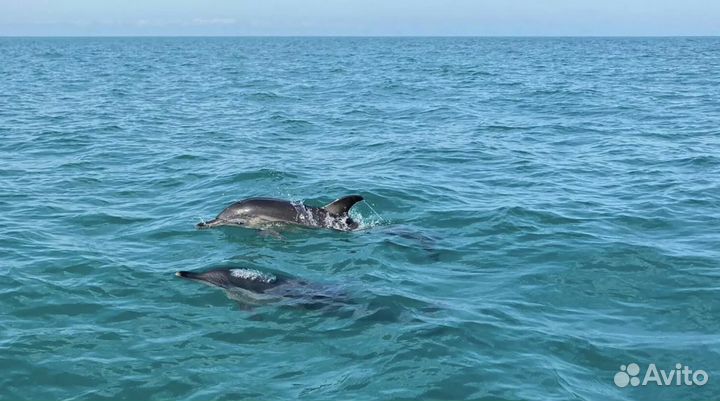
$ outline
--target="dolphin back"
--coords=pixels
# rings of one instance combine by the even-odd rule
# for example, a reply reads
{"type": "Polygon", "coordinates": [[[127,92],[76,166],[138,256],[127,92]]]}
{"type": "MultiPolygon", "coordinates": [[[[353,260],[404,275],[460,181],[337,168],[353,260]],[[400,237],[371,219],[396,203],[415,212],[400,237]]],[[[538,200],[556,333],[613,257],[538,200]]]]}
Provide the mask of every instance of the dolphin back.
{"type": "Polygon", "coordinates": [[[241,268],[222,268],[201,272],[179,271],[176,276],[187,279],[230,290],[237,288],[259,293],[263,293],[267,289],[274,287],[285,281],[283,278],[270,273],[261,272],[253,269],[241,268]]]}
{"type": "Polygon", "coordinates": [[[250,198],[234,203],[227,207],[213,220],[197,224],[197,228],[204,229],[227,225],[239,225],[251,228],[260,228],[278,223],[288,223],[304,226],[330,228],[343,231],[348,231],[358,228],[358,224],[349,217],[348,213],[355,204],[363,200],[363,196],[351,195],[336,200],[323,207],[318,207],[272,198],[250,198]]]}
{"type": "Polygon", "coordinates": [[[289,201],[271,198],[251,198],[235,203],[224,210],[217,218],[231,220],[235,214],[241,213],[247,216],[255,216],[264,218],[273,221],[300,222],[301,209],[289,201]]]}

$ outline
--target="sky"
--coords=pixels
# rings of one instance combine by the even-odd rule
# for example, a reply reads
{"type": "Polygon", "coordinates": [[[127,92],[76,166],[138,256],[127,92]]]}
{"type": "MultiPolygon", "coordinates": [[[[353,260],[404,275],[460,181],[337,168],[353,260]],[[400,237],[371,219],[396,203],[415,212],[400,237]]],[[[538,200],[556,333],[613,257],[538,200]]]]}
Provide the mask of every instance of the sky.
{"type": "Polygon", "coordinates": [[[320,36],[678,36],[720,36],[720,0],[422,0],[122,0],[0,0],[0,36],[177,36],[214,35],[291,36],[299,35],[320,36]]]}

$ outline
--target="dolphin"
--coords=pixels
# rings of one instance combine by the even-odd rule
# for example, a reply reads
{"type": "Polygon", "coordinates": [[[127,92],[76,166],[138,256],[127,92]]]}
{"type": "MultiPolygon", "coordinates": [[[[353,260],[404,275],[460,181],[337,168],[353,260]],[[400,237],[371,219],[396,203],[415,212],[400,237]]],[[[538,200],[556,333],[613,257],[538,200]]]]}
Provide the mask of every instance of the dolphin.
{"type": "Polygon", "coordinates": [[[312,285],[305,281],[287,275],[263,272],[248,268],[217,268],[203,272],[179,271],[175,273],[178,277],[202,283],[225,290],[228,297],[248,306],[259,305],[283,299],[299,304],[307,308],[315,309],[339,301],[343,301],[344,294],[338,290],[334,290],[316,285],[312,285]]]}
{"type": "Polygon", "coordinates": [[[363,196],[351,195],[336,200],[323,207],[315,207],[283,200],[270,198],[251,198],[236,202],[224,209],[215,219],[197,224],[197,228],[204,229],[222,226],[240,226],[259,229],[263,229],[280,224],[287,224],[318,228],[327,228],[342,231],[349,231],[357,229],[360,225],[347,214],[353,205],[363,200],[363,196]]]}

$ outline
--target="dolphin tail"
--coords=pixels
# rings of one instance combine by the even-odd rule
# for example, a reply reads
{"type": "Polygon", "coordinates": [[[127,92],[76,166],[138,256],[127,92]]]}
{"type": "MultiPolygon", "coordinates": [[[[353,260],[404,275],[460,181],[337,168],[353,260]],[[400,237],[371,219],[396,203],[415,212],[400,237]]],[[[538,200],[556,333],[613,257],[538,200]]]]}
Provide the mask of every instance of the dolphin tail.
{"type": "Polygon", "coordinates": [[[207,222],[202,222],[197,224],[195,228],[202,229],[206,229],[215,227],[223,225],[223,221],[219,219],[214,219],[207,222]]]}
{"type": "Polygon", "coordinates": [[[364,198],[358,195],[351,195],[336,200],[325,206],[322,208],[331,214],[340,216],[347,214],[354,204],[363,200],[364,198]]]}

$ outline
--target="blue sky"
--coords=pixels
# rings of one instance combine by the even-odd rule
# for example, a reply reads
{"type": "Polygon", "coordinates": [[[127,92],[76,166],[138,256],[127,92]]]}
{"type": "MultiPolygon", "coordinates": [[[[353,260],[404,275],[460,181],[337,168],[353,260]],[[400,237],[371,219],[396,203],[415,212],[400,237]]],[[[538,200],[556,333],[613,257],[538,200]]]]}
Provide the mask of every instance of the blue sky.
{"type": "Polygon", "coordinates": [[[414,1],[402,0],[205,0],[0,0],[0,35],[213,35],[521,35],[651,35],[720,35],[720,0],[420,0],[414,1]]]}

